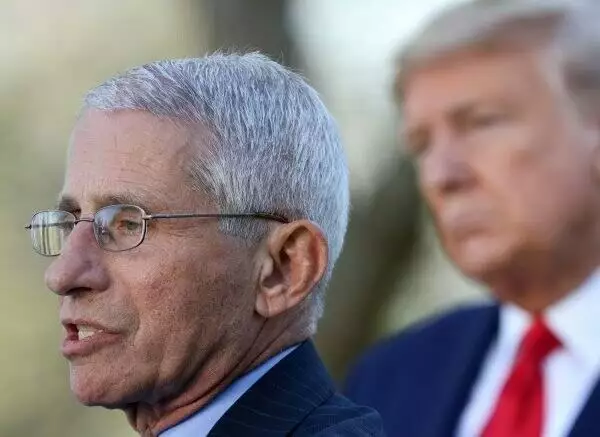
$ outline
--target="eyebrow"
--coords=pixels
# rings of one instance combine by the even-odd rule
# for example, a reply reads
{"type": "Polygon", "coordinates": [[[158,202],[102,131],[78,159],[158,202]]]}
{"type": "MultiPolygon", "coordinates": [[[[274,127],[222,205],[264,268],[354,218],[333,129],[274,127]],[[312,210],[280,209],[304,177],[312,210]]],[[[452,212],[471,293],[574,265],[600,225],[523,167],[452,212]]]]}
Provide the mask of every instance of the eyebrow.
{"type": "MultiPolygon", "coordinates": [[[[450,106],[447,108],[443,109],[444,116],[449,118],[454,121],[459,121],[463,120],[477,111],[482,108],[486,108],[491,106],[504,108],[509,107],[509,103],[504,100],[496,100],[493,102],[484,101],[477,99],[470,100],[466,100],[450,106]]],[[[416,123],[413,125],[403,125],[400,132],[404,136],[408,136],[412,133],[418,133],[422,127],[420,123],[416,123]]]]}
{"type": "Polygon", "coordinates": [[[460,121],[464,120],[469,116],[486,104],[476,101],[469,101],[457,105],[451,108],[448,112],[451,119],[455,121],[460,121]]]}
{"type": "Polygon", "coordinates": [[[77,201],[73,197],[66,195],[61,194],[58,199],[55,205],[55,209],[65,211],[71,212],[75,211],[79,209],[79,205],[77,201]]]}
{"type": "MultiPolygon", "coordinates": [[[[119,193],[111,193],[95,196],[92,197],[92,201],[97,209],[111,205],[122,204],[138,206],[148,213],[151,211],[148,205],[142,196],[132,192],[123,192],[119,193]]],[[[72,212],[81,210],[81,207],[78,201],[72,196],[67,194],[60,195],[56,208],[60,210],[72,212]]]]}

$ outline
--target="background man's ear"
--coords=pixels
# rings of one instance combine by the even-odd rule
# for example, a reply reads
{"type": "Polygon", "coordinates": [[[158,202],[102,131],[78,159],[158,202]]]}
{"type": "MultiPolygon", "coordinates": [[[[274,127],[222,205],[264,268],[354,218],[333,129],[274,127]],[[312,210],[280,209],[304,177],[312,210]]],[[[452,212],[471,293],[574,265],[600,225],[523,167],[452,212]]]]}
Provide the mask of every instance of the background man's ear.
{"type": "Polygon", "coordinates": [[[585,142],[590,151],[592,160],[592,168],[593,176],[596,181],[600,182],[600,119],[598,122],[589,127],[585,132],[585,142]]]}
{"type": "Polygon", "coordinates": [[[592,158],[592,169],[594,180],[600,183],[600,147],[591,152],[593,153],[592,158]]]}
{"type": "Polygon", "coordinates": [[[328,248],[327,241],[322,230],[314,223],[308,220],[299,220],[285,225],[278,226],[268,238],[266,252],[259,267],[258,290],[255,307],[256,311],[264,317],[274,317],[298,305],[309,295],[325,273],[328,263],[328,248]]]}

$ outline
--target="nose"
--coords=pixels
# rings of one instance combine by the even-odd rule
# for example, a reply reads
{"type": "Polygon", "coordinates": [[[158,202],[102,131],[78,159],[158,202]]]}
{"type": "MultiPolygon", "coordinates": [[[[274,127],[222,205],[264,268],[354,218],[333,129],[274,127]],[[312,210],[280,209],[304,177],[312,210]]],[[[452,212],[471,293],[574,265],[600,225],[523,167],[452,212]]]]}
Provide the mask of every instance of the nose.
{"type": "Polygon", "coordinates": [[[458,141],[448,134],[444,134],[435,139],[427,153],[421,160],[419,164],[419,175],[422,188],[426,194],[445,195],[459,191],[469,186],[474,181],[474,176],[470,166],[465,152],[458,141]]]}
{"type": "Polygon", "coordinates": [[[100,248],[95,240],[91,224],[87,222],[80,222],[75,227],[64,244],[61,253],[51,264],[45,272],[45,281],[48,288],[55,293],[62,296],[83,291],[101,291],[107,289],[109,282],[109,276],[103,261],[104,251],[100,248]]]}

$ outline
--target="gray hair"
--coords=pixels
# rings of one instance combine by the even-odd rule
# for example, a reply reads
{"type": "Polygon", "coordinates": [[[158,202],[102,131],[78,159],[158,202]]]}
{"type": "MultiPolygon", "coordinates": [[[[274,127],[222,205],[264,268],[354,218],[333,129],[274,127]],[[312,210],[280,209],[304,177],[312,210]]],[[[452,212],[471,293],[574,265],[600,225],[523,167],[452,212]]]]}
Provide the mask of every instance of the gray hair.
{"type": "Polygon", "coordinates": [[[599,105],[600,79],[600,6],[596,0],[479,0],[464,3],[444,10],[425,26],[405,47],[399,57],[399,72],[396,82],[397,94],[401,96],[408,76],[415,70],[436,60],[467,50],[491,50],[510,47],[521,47],[537,43],[549,43],[556,52],[564,72],[566,83],[575,96],[588,102],[595,101],[595,107],[599,105]]]}
{"type": "MultiPolygon", "coordinates": [[[[347,165],[336,124],[316,92],[298,75],[259,53],[237,54],[217,53],[200,58],[160,61],[134,68],[101,84],[86,95],[83,107],[109,111],[128,109],[146,111],[156,116],[170,118],[194,127],[203,127],[203,143],[207,143],[206,134],[210,137],[204,150],[193,158],[188,169],[194,187],[211,196],[223,212],[267,212],[281,215],[291,220],[309,219],[321,227],[328,242],[329,265],[323,278],[312,293],[312,329],[323,311],[324,291],[342,247],[348,219],[349,194],[347,165]]],[[[220,225],[223,232],[254,241],[264,238],[269,225],[261,220],[223,220],[220,225]]]]}

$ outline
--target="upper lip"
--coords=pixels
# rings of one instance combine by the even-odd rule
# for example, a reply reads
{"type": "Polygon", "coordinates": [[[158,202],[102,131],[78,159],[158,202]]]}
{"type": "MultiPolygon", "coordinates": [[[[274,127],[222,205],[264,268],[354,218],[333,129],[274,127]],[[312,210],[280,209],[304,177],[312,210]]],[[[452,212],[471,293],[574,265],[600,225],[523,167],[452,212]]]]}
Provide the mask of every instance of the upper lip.
{"type": "Polygon", "coordinates": [[[91,328],[98,331],[110,332],[114,332],[107,327],[98,322],[86,319],[78,318],[70,318],[61,318],[61,324],[67,329],[70,327],[78,326],[83,326],[91,328]]]}

